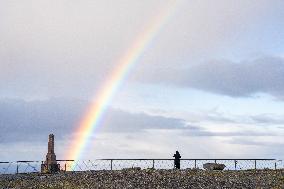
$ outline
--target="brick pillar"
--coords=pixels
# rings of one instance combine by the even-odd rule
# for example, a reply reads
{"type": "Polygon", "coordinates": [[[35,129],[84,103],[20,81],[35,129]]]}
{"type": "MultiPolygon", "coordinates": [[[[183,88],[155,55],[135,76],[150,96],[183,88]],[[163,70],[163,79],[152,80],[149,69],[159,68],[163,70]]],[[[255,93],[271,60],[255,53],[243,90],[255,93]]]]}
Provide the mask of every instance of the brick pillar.
{"type": "Polygon", "coordinates": [[[52,134],[49,135],[48,148],[48,153],[54,153],[54,135],[52,134]]]}
{"type": "Polygon", "coordinates": [[[56,156],[54,152],[54,135],[52,134],[49,135],[48,148],[48,152],[46,156],[46,161],[47,165],[54,164],[56,164],[56,156]]]}
{"type": "Polygon", "coordinates": [[[42,172],[48,172],[52,173],[57,172],[60,170],[59,165],[60,164],[57,164],[56,160],[56,156],[54,152],[54,135],[52,134],[49,135],[48,146],[48,152],[46,156],[46,160],[42,166],[42,172]]]}

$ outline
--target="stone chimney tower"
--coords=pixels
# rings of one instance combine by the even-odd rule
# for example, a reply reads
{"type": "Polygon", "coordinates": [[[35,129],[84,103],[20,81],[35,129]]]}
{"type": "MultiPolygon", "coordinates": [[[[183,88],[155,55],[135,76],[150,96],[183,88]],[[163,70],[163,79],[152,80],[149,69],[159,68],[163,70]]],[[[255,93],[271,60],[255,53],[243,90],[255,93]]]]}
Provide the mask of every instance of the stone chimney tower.
{"type": "Polygon", "coordinates": [[[56,164],[56,156],[54,152],[54,135],[52,134],[49,135],[48,148],[48,152],[46,156],[46,162],[48,165],[52,164],[56,164]]]}
{"type": "Polygon", "coordinates": [[[59,171],[60,170],[60,166],[56,161],[56,156],[54,152],[54,135],[52,134],[49,135],[48,146],[48,152],[46,156],[46,160],[41,166],[41,172],[47,172],[54,173],[59,171]]]}

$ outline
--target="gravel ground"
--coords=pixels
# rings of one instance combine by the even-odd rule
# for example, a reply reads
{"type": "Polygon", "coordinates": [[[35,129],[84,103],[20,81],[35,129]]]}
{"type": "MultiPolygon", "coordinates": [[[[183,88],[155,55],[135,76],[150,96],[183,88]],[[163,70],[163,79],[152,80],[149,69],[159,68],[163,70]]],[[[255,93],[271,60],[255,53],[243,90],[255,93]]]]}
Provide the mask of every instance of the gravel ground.
{"type": "Polygon", "coordinates": [[[12,175],[0,175],[0,188],[66,188],[70,189],[89,188],[201,188],[205,189],[206,188],[210,189],[215,188],[237,188],[241,189],[246,188],[275,188],[284,189],[284,170],[268,170],[232,171],[215,171],[193,170],[155,170],[151,169],[141,170],[133,168],[135,169],[128,169],[117,171],[95,171],[75,172],[52,174],[40,174],[36,173],[12,175]]]}

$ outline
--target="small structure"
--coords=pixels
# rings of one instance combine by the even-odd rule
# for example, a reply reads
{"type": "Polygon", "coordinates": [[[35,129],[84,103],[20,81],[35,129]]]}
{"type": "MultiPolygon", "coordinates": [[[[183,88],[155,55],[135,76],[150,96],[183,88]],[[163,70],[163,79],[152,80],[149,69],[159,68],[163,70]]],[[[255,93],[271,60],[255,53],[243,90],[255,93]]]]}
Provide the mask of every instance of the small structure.
{"type": "Polygon", "coordinates": [[[173,157],[175,158],[174,161],[174,166],[176,169],[180,169],[180,160],[181,156],[179,152],[177,150],[173,157]]]}
{"type": "Polygon", "coordinates": [[[225,166],[226,167],[224,164],[214,163],[205,163],[204,165],[203,163],[203,168],[206,170],[224,170],[225,166]]]}
{"type": "Polygon", "coordinates": [[[52,134],[49,135],[48,146],[48,152],[46,156],[46,161],[41,164],[41,172],[46,173],[55,173],[60,171],[60,164],[57,164],[55,152],[54,154],[54,135],[52,134]]]}

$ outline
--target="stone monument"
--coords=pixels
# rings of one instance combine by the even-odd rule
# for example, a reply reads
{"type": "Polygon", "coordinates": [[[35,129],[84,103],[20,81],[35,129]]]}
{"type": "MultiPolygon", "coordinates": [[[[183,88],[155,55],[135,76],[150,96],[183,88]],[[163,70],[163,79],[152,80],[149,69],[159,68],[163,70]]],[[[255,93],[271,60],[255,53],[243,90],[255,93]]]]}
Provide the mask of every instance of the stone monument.
{"type": "Polygon", "coordinates": [[[61,171],[60,170],[60,164],[57,164],[55,152],[54,154],[54,135],[52,134],[49,135],[48,146],[48,152],[46,156],[46,161],[41,164],[41,172],[49,173],[53,173],[61,171]]]}

